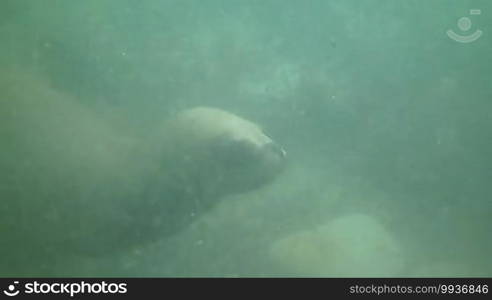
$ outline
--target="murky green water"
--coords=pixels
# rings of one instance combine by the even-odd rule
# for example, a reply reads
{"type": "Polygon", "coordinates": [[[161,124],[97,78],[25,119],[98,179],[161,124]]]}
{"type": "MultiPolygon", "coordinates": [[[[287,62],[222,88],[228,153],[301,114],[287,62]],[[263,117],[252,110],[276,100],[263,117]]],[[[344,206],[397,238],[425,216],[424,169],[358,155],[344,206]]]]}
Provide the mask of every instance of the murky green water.
{"type": "MultiPolygon", "coordinates": [[[[5,1],[0,2],[0,107],[10,118],[0,120],[0,219],[0,233],[4,242],[0,251],[0,275],[5,276],[393,276],[492,276],[492,200],[490,186],[492,175],[492,41],[491,1],[416,1],[241,0],[53,1],[5,1]],[[74,135],[57,129],[74,125],[90,129],[80,139],[80,145],[94,144],[93,151],[108,151],[108,162],[120,152],[116,149],[95,150],[104,136],[144,136],[177,112],[196,106],[210,106],[227,110],[258,124],[289,153],[287,167],[273,182],[248,192],[221,196],[220,202],[172,235],[99,255],[85,255],[85,250],[107,246],[104,237],[74,256],[59,245],[33,251],[30,239],[42,239],[67,234],[62,223],[55,229],[36,231],[37,226],[22,226],[36,215],[43,229],[43,218],[56,219],[46,207],[70,209],[69,200],[87,191],[72,187],[91,185],[92,175],[84,166],[95,162],[93,154],[75,150],[80,161],[74,162],[51,151],[36,155],[74,135]],[[30,161],[15,147],[25,139],[38,160],[30,161]],[[53,97],[77,105],[47,107],[53,97]],[[20,94],[39,107],[14,105],[20,94]],[[46,130],[37,113],[54,120],[46,130]],[[103,131],[98,122],[111,124],[112,131],[103,131]],[[62,179],[77,174],[73,182],[62,179]],[[28,167],[39,162],[39,169],[28,167]],[[51,199],[39,204],[42,197],[51,199]]],[[[82,207],[90,207],[100,219],[99,210],[121,205],[114,198],[135,196],[135,187],[111,182],[93,198],[88,191],[82,207]]],[[[151,164],[147,156],[135,156],[130,161],[98,164],[102,183],[112,168],[131,175],[136,163],[151,164]]],[[[141,183],[152,182],[152,178],[133,175],[141,183]]],[[[80,231],[89,230],[81,217],[80,231]]]]}

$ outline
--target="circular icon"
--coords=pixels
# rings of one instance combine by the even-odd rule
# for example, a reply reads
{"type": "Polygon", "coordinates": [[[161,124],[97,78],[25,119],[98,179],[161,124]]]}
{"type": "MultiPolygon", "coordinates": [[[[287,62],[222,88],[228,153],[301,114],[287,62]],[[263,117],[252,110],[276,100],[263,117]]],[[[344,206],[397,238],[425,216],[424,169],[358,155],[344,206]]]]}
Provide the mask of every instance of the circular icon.
{"type": "Polygon", "coordinates": [[[14,284],[10,284],[7,288],[8,289],[3,291],[5,295],[10,296],[15,296],[19,294],[19,293],[18,289],[16,292],[15,288],[15,284],[16,284],[20,283],[18,281],[14,281],[14,284]]]}
{"type": "Polygon", "coordinates": [[[471,19],[467,17],[463,17],[458,20],[458,27],[463,31],[467,31],[471,28],[472,24],[471,19]]]}
{"type": "MultiPolygon", "coordinates": [[[[478,29],[474,32],[470,34],[467,33],[471,28],[473,23],[469,17],[462,17],[458,19],[457,24],[458,27],[461,31],[461,33],[466,33],[468,34],[465,35],[457,33],[450,29],[446,31],[447,35],[452,39],[458,42],[463,43],[470,43],[478,39],[482,35],[482,31],[478,29]]],[[[481,15],[481,10],[479,9],[470,9],[470,15],[481,15]]]]}

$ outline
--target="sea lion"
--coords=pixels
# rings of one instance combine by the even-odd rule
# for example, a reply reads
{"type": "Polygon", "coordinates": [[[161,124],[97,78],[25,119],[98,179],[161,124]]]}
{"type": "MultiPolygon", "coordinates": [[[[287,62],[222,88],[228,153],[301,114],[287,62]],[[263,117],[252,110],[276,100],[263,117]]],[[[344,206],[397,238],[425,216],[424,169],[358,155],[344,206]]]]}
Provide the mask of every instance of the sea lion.
{"type": "Polygon", "coordinates": [[[35,275],[30,272],[33,261],[44,263],[47,257],[55,258],[61,255],[112,254],[177,232],[191,222],[196,216],[209,210],[225,195],[253,190],[268,183],[282,170],[285,160],[285,151],[263,132],[256,124],[221,109],[202,107],[188,109],[155,126],[154,132],[145,137],[131,137],[114,128],[72,96],[58,91],[32,73],[14,70],[0,74],[0,137],[2,141],[0,151],[0,227],[3,244],[0,251],[0,268],[2,275],[13,275],[12,270],[20,270],[19,275],[35,275]]]}

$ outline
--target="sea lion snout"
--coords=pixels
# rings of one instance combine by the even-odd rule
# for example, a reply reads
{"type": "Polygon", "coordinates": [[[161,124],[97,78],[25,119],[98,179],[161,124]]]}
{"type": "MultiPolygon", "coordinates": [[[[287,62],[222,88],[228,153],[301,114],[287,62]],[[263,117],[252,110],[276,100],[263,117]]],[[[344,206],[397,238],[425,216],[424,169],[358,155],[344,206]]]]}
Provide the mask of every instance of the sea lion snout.
{"type": "Polygon", "coordinates": [[[269,142],[263,146],[265,151],[267,151],[272,154],[276,156],[281,159],[285,159],[287,155],[287,153],[282,146],[281,146],[275,142],[269,142]]]}

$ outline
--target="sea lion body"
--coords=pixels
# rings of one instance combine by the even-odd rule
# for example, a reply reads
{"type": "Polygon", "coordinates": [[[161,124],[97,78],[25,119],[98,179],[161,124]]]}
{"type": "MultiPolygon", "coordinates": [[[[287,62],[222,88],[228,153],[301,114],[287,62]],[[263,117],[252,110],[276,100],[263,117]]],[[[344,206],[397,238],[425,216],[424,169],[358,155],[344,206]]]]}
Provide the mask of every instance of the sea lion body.
{"type": "Polygon", "coordinates": [[[2,143],[0,154],[0,177],[2,184],[0,190],[0,225],[4,246],[0,251],[0,269],[6,270],[26,267],[25,256],[39,260],[60,255],[112,254],[177,232],[195,219],[199,215],[209,210],[225,195],[252,190],[266,184],[282,170],[285,153],[253,123],[221,109],[201,107],[186,110],[156,126],[154,133],[146,137],[130,137],[116,130],[71,96],[58,91],[32,74],[14,71],[0,75],[0,136],[2,143]]]}

